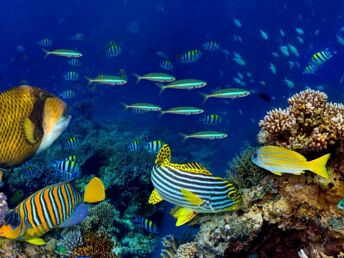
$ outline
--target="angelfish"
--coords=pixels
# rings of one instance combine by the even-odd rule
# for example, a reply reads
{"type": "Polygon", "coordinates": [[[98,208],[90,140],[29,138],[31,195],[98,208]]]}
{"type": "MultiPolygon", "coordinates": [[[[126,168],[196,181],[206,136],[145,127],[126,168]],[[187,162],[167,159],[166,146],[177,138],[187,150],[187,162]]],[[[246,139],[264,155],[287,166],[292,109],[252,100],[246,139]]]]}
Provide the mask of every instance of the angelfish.
{"type": "Polygon", "coordinates": [[[181,164],[171,163],[171,149],[166,143],[161,149],[157,156],[155,163],[152,170],[151,177],[154,189],[149,198],[149,203],[154,205],[164,200],[176,205],[177,209],[173,215],[177,220],[175,226],[180,226],[190,221],[199,213],[216,213],[237,210],[241,202],[241,197],[236,186],[230,182],[220,177],[215,176],[198,162],[192,162],[181,164]]]}
{"type": "Polygon", "coordinates": [[[54,228],[64,228],[73,226],[81,222],[87,217],[88,211],[85,202],[90,203],[98,202],[105,199],[105,190],[102,181],[98,178],[94,176],[86,186],[83,198],[77,189],[74,180],[60,183],[46,187],[32,194],[6,215],[4,224],[0,228],[0,236],[10,239],[25,241],[31,244],[38,245],[44,245],[47,243],[40,237],[54,228]]]}

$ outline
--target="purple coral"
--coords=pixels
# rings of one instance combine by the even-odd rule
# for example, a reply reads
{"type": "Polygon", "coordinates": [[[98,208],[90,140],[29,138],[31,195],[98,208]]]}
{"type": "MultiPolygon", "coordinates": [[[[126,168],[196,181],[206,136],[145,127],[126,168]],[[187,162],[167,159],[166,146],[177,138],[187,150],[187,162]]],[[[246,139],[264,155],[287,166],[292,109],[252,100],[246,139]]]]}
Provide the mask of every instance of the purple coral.
{"type": "Polygon", "coordinates": [[[7,202],[7,198],[1,191],[0,196],[0,224],[1,226],[4,222],[5,217],[6,215],[9,211],[8,205],[7,202]]]}

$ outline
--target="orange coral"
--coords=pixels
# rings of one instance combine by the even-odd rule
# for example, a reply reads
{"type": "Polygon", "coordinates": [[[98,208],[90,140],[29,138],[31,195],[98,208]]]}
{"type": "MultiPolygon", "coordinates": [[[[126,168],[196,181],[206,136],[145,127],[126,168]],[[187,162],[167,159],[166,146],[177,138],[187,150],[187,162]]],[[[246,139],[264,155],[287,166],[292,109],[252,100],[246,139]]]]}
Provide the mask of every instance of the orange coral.
{"type": "Polygon", "coordinates": [[[113,258],[117,257],[112,253],[113,244],[112,241],[105,236],[100,236],[92,232],[86,232],[83,237],[84,243],[85,244],[81,246],[74,249],[72,257],[81,256],[86,256],[104,258],[113,258]]]}

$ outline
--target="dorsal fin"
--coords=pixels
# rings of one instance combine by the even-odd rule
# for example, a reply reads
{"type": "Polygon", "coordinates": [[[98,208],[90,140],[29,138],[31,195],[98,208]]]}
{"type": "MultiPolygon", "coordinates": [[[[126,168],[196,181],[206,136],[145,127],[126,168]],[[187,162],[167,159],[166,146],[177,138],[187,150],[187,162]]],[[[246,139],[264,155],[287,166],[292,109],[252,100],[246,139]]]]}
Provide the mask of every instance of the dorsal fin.
{"type": "Polygon", "coordinates": [[[155,161],[155,164],[160,165],[166,165],[170,163],[171,159],[171,149],[169,145],[168,144],[164,144],[160,150],[155,161]]]}
{"type": "Polygon", "coordinates": [[[187,162],[189,163],[179,164],[174,164],[174,163],[167,165],[175,169],[180,170],[191,173],[198,174],[208,175],[212,175],[213,174],[204,167],[204,166],[197,162],[187,162]]]}

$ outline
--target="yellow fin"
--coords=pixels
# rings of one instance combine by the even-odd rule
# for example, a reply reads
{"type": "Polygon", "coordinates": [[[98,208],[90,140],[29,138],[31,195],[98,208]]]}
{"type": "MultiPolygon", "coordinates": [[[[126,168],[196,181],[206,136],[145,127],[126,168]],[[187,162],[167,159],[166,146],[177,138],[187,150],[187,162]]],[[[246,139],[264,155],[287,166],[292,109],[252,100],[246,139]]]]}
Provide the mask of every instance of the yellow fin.
{"type": "Polygon", "coordinates": [[[307,164],[307,169],[322,177],[326,178],[330,178],[329,177],[326,167],[326,164],[331,154],[329,153],[324,155],[323,156],[311,161],[308,161],[307,164]]]}
{"type": "Polygon", "coordinates": [[[33,238],[27,239],[25,241],[31,244],[41,246],[41,245],[45,245],[47,243],[41,238],[35,237],[37,238],[33,238]]]}
{"type": "Polygon", "coordinates": [[[98,177],[93,177],[87,185],[86,184],[84,195],[84,202],[91,203],[99,202],[105,199],[105,188],[102,182],[98,177]]]}
{"type": "Polygon", "coordinates": [[[281,176],[283,174],[280,172],[275,172],[271,171],[272,173],[276,175],[281,176]]]}
{"type": "Polygon", "coordinates": [[[199,196],[184,188],[182,188],[181,191],[184,196],[185,199],[189,202],[194,205],[198,205],[199,206],[205,202],[199,197],[199,196]]]}
{"type": "Polygon", "coordinates": [[[187,172],[196,174],[211,175],[213,174],[198,162],[190,162],[188,163],[180,164],[176,164],[172,163],[168,165],[170,167],[187,172]]]}
{"type": "Polygon", "coordinates": [[[153,205],[157,204],[162,201],[163,201],[163,199],[159,193],[158,193],[157,189],[154,189],[151,194],[149,198],[148,203],[153,205]]]}
{"type": "Polygon", "coordinates": [[[155,161],[155,164],[161,165],[165,165],[170,163],[171,157],[171,149],[169,145],[168,144],[164,144],[160,150],[155,161]]]}
{"type": "Polygon", "coordinates": [[[180,226],[183,225],[188,222],[192,220],[197,214],[196,212],[186,208],[180,208],[172,215],[177,219],[176,224],[176,226],[180,226]]]}
{"type": "Polygon", "coordinates": [[[39,139],[38,135],[35,134],[37,134],[35,125],[34,124],[28,117],[25,117],[23,123],[23,127],[25,135],[25,136],[27,140],[30,144],[36,144],[39,139]]]}

